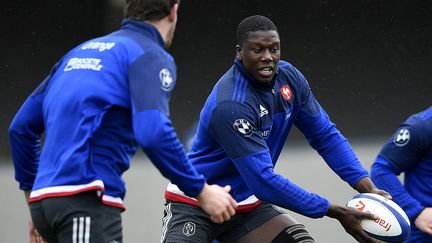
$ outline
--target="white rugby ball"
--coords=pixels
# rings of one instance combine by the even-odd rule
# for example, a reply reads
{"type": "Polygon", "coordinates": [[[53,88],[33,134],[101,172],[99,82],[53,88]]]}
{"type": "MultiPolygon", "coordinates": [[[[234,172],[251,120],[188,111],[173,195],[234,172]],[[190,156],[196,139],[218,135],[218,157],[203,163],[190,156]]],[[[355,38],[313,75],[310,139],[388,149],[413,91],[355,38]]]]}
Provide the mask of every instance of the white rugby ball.
{"type": "Polygon", "coordinates": [[[362,228],[371,236],[379,240],[386,242],[400,242],[405,240],[409,237],[410,231],[410,224],[408,216],[406,214],[395,202],[377,194],[369,193],[362,193],[355,196],[347,203],[347,207],[351,207],[363,212],[369,212],[379,217],[379,219],[375,220],[363,219],[361,223],[362,228]]]}

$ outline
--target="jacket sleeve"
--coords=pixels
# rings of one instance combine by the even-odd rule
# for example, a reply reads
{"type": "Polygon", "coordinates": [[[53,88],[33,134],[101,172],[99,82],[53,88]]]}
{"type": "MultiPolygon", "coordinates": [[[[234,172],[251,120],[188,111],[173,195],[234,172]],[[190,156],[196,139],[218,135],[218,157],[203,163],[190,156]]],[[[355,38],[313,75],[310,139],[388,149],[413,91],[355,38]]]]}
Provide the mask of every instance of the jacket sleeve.
{"type": "Polygon", "coordinates": [[[47,77],[31,95],[27,99],[15,116],[9,128],[9,142],[13,160],[15,171],[15,178],[19,183],[19,188],[22,190],[31,190],[37,173],[39,163],[41,148],[41,136],[44,131],[44,122],[42,108],[43,99],[45,90],[48,83],[49,77],[47,77]]]}
{"type": "Polygon", "coordinates": [[[198,173],[195,168],[187,159],[182,145],[177,137],[169,117],[169,104],[170,96],[175,84],[176,72],[175,65],[172,60],[167,59],[167,54],[155,51],[149,51],[135,61],[129,68],[129,84],[130,88],[133,120],[133,127],[136,140],[153,163],[165,177],[178,186],[188,196],[195,197],[200,193],[204,185],[205,180],[203,176],[198,173]]]}
{"type": "Polygon", "coordinates": [[[381,189],[386,191],[392,195],[392,200],[394,201],[405,211],[411,222],[414,222],[417,217],[425,207],[417,200],[408,193],[403,186],[397,177],[398,174],[400,174],[400,169],[387,160],[382,157],[383,156],[378,156],[375,160],[371,168],[371,178],[375,185],[381,189]]]}
{"type": "Polygon", "coordinates": [[[339,131],[326,113],[319,104],[313,95],[304,76],[297,70],[297,75],[298,81],[301,87],[301,100],[295,122],[295,125],[299,128],[306,138],[309,144],[319,153],[334,172],[346,182],[353,187],[359,181],[363,178],[368,176],[368,171],[364,169],[346,138],[339,131]]]}
{"type": "Polygon", "coordinates": [[[210,123],[210,133],[221,146],[228,155],[251,191],[260,199],[307,216],[315,218],[321,217],[325,215],[329,206],[329,202],[325,199],[316,194],[308,192],[290,181],[274,171],[274,164],[272,160],[267,146],[260,133],[256,131],[257,121],[254,117],[254,111],[245,105],[236,102],[226,101],[218,104],[213,112],[210,123]]]}
{"type": "Polygon", "coordinates": [[[421,161],[422,161],[432,146],[431,141],[431,134],[425,129],[426,125],[421,122],[408,125],[404,124],[398,128],[391,138],[386,143],[380,151],[371,168],[371,178],[377,186],[391,194],[395,202],[402,207],[413,223],[417,217],[425,207],[425,206],[409,193],[401,183],[397,177],[400,173],[413,169],[421,161]]]}

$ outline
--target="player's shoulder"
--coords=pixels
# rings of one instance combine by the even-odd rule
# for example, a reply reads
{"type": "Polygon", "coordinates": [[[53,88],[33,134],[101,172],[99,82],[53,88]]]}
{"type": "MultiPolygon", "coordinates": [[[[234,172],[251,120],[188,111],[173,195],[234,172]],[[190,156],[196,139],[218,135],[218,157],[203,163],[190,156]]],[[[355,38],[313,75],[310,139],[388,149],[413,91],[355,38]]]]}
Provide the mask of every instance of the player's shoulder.
{"type": "Polygon", "coordinates": [[[429,107],[428,109],[412,115],[404,122],[400,125],[400,128],[403,128],[411,130],[411,133],[415,133],[419,136],[430,136],[432,133],[432,107],[429,107]]]}
{"type": "Polygon", "coordinates": [[[125,36],[116,34],[114,33],[88,40],[82,43],[70,51],[68,53],[65,57],[67,59],[71,57],[78,58],[96,58],[104,61],[105,62],[109,60],[121,60],[121,62],[131,63],[144,53],[144,51],[141,46],[132,39],[125,36]]]}
{"type": "Polygon", "coordinates": [[[294,84],[302,84],[306,80],[301,72],[292,64],[286,61],[282,60],[280,60],[279,63],[279,74],[280,76],[288,78],[294,84]]]}
{"type": "Polygon", "coordinates": [[[217,124],[224,124],[227,122],[231,124],[239,119],[244,119],[254,124],[257,124],[258,115],[256,110],[250,105],[233,100],[225,100],[215,105],[215,106],[211,113],[211,120],[213,120],[212,126],[220,126],[217,124]]]}
{"type": "Polygon", "coordinates": [[[422,122],[423,121],[427,123],[428,123],[432,122],[432,106],[431,106],[426,109],[418,113],[411,115],[407,120],[407,122],[418,123],[422,122]]]}
{"type": "Polygon", "coordinates": [[[118,50],[119,45],[115,39],[109,38],[109,35],[105,35],[100,37],[94,38],[83,42],[69,51],[65,56],[83,56],[92,55],[101,56],[106,53],[111,52],[118,50]]]}
{"type": "Polygon", "coordinates": [[[251,105],[249,104],[251,103],[242,102],[238,102],[240,101],[229,99],[225,99],[227,100],[223,100],[217,103],[216,106],[219,110],[224,110],[222,111],[231,113],[235,112],[237,113],[240,112],[249,112],[253,110],[251,105]]]}
{"type": "Polygon", "coordinates": [[[163,62],[174,63],[174,58],[164,49],[159,46],[155,45],[152,45],[145,48],[143,54],[141,55],[145,58],[150,60],[151,61],[155,61],[157,60],[163,62]]]}
{"type": "Polygon", "coordinates": [[[280,60],[279,63],[279,67],[284,69],[285,70],[295,70],[295,68],[292,64],[287,61],[283,60],[280,60]]]}
{"type": "Polygon", "coordinates": [[[143,58],[152,60],[153,61],[159,61],[170,62],[174,63],[174,58],[167,52],[162,44],[146,35],[128,31],[128,30],[121,29],[108,35],[104,38],[114,41],[119,46],[118,50],[124,54],[125,54],[133,59],[143,58]]]}
{"type": "Polygon", "coordinates": [[[418,113],[412,115],[400,126],[407,126],[411,127],[415,129],[430,130],[432,130],[432,107],[429,107],[429,108],[418,113]]]}
{"type": "Polygon", "coordinates": [[[244,103],[245,101],[247,90],[248,82],[246,78],[242,77],[242,75],[232,66],[226,71],[218,81],[215,86],[213,91],[215,94],[215,100],[218,104],[223,102],[244,103]]]}
{"type": "Polygon", "coordinates": [[[393,135],[392,141],[395,145],[400,147],[409,144],[415,144],[415,145],[424,143],[426,141],[430,141],[432,136],[432,118],[430,113],[428,114],[424,111],[419,113],[412,115],[402,123],[399,126],[396,130],[393,135]]]}
{"type": "Polygon", "coordinates": [[[225,117],[226,116],[231,114],[248,113],[254,112],[255,102],[256,104],[256,99],[254,95],[251,95],[251,91],[250,87],[248,80],[239,73],[234,70],[236,69],[230,68],[222,77],[215,86],[213,91],[213,95],[215,106],[219,112],[223,112],[225,117]]]}
{"type": "Polygon", "coordinates": [[[303,99],[304,94],[309,94],[310,90],[309,83],[301,72],[293,65],[287,61],[281,60],[279,63],[278,81],[283,85],[288,85],[289,92],[294,92],[295,102],[301,103],[303,99]]]}
{"type": "Polygon", "coordinates": [[[279,69],[283,70],[281,71],[287,72],[294,75],[299,75],[297,74],[301,72],[295,67],[295,66],[287,61],[283,60],[280,60],[278,66],[279,64],[279,69]]]}

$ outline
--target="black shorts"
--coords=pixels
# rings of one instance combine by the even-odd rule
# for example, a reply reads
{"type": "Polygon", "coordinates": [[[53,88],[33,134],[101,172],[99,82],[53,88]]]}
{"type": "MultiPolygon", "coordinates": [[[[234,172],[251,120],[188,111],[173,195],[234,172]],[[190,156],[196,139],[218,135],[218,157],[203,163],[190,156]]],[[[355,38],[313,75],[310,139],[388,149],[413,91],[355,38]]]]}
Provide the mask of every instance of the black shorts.
{"type": "Polygon", "coordinates": [[[70,196],[64,197],[47,198],[30,204],[30,211],[34,226],[39,232],[48,242],[75,243],[113,243],[122,242],[122,224],[121,215],[122,209],[102,204],[100,199],[97,195],[96,191],[90,191],[70,196]]]}
{"type": "Polygon", "coordinates": [[[186,204],[179,203],[167,202],[164,213],[161,242],[173,243],[188,242],[195,242],[200,243],[211,242],[215,239],[222,243],[231,242],[235,242],[244,235],[260,226],[272,218],[282,214],[279,210],[271,204],[263,202],[254,210],[248,213],[239,213],[234,216],[228,221],[221,224],[217,224],[212,222],[209,217],[201,208],[186,204]]]}

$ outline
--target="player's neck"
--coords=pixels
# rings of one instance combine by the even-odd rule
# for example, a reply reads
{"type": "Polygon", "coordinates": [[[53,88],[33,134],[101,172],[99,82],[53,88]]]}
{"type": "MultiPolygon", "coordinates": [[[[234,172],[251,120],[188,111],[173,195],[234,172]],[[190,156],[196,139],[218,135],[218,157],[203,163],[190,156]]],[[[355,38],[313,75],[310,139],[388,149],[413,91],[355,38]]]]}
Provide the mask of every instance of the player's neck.
{"type": "Polygon", "coordinates": [[[147,23],[155,27],[159,32],[162,38],[166,48],[167,47],[168,47],[171,42],[170,31],[172,27],[172,23],[171,23],[166,19],[168,18],[163,18],[163,19],[156,21],[144,21],[147,23]]]}

